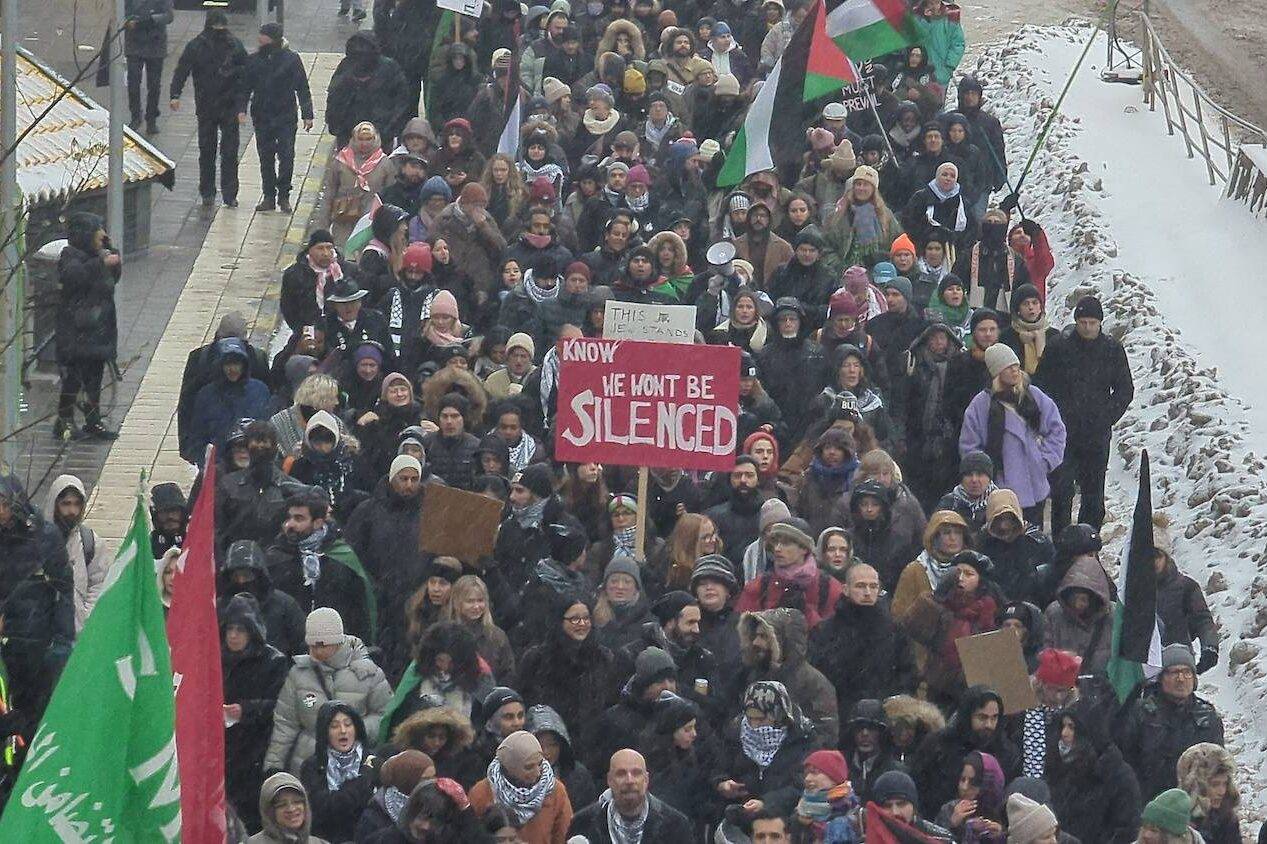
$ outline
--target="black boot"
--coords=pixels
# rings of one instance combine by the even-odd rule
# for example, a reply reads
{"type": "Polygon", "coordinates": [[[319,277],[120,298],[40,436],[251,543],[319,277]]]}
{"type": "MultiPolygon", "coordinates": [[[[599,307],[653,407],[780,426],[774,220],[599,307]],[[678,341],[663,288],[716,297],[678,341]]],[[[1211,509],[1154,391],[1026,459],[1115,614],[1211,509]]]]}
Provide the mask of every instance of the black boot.
{"type": "Polygon", "coordinates": [[[283,213],[288,215],[293,213],[293,209],[290,203],[288,194],[283,193],[278,195],[278,209],[283,213]]]}
{"type": "Polygon", "coordinates": [[[255,211],[260,212],[266,212],[276,210],[276,205],[273,196],[264,196],[255,207],[255,211]]]}
{"type": "Polygon", "coordinates": [[[81,431],[84,438],[88,439],[106,441],[116,440],[119,437],[117,432],[109,430],[98,420],[97,422],[85,424],[81,431]]]}
{"type": "Polygon", "coordinates": [[[146,129],[145,131],[148,136],[154,136],[159,134],[160,132],[157,118],[149,118],[146,123],[146,129]]]}

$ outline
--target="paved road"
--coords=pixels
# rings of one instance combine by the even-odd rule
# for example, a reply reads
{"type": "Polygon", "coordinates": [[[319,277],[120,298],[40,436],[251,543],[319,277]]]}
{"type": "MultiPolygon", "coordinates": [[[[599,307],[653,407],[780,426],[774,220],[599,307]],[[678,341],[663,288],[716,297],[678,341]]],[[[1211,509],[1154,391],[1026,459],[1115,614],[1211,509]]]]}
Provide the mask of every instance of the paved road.
{"type": "MultiPolygon", "coordinates": [[[[191,86],[186,85],[186,108],[174,115],[167,112],[167,90],[179,50],[204,27],[202,12],[178,12],[169,32],[169,57],[164,66],[160,134],[152,140],[178,165],[175,190],[154,189],[152,244],[147,254],[128,260],[117,298],[120,339],[119,361],[127,367],[122,380],[114,386],[114,406],[108,409],[111,424],[117,426],[127,413],[199,255],[218,208],[204,209],[197,191],[198,155],[191,86]]],[[[16,471],[36,501],[41,487],[59,473],[70,472],[94,485],[109,451],[109,444],[84,442],[59,443],[50,436],[57,386],[55,371],[32,369],[22,423],[32,427],[20,436],[16,471]]],[[[20,0],[23,45],[68,78],[75,76],[77,63],[89,59],[99,49],[105,28],[104,3],[90,3],[85,0],[20,0]]],[[[345,18],[336,18],[334,0],[291,0],[287,5],[286,35],[293,48],[305,52],[341,53],[347,37],[357,28],[345,18]]],[[[254,15],[231,14],[231,29],[253,51],[257,39],[254,15]]],[[[256,200],[245,180],[238,213],[248,214],[256,200]]],[[[88,85],[84,91],[105,104],[108,92],[88,85]]],[[[241,140],[244,151],[252,138],[248,122],[241,140]]]]}

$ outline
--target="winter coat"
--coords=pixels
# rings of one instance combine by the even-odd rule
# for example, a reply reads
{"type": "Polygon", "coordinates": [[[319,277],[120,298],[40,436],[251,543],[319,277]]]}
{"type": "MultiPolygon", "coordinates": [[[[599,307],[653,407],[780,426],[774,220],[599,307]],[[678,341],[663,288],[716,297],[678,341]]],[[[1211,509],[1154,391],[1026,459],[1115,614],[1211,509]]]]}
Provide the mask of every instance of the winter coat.
{"type": "Polygon", "coordinates": [[[460,211],[456,202],[446,207],[436,218],[432,234],[444,238],[450,249],[453,263],[461,268],[476,284],[487,288],[498,275],[498,267],[507,244],[494,219],[489,214],[478,224],[474,223],[460,211]]]}
{"type": "Polygon", "coordinates": [[[193,399],[192,424],[187,437],[181,444],[181,456],[190,463],[200,464],[203,458],[205,445],[212,444],[222,451],[225,446],[225,438],[240,419],[267,419],[269,414],[270,394],[267,385],[253,375],[251,363],[252,357],[244,342],[237,338],[227,338],[217,342],[217,369],[221,369],[216,380],[202,387],[193,399]],[[223,375],[222,362],[228,355],[235,355],[244,360],[245,366],[237,381],[230,381],[223,375]]]}
{"type": "Polygon", "coordinates": [[[770,299],[776,301],[780,298],[788,296],[796,298],[806,310],[805,321],[811,330],[815,330],[821,326],[827,311],[828,298],[834,290],[838,274],[834,273],[822,258],[806,268],[795,256],[766,277],[765,289],[770,299]]]}
{"type": "Polygon", "coordinates": [[[517,679],[514,685],[529,706],[544,704],[552,709],[577,732],[589,729],[615,699],[618,682],[613,653],[598,643],[593,633],[581,644],[563,636],[561,630],[550,634],[546,640],[527,649],[519,660],[517,679]]]}
{"type": "Polygon", "coordinates": [[[916,751],[911,766],[911,774],[917,785],[920,798],[920,813],[926,816],[933,816],[945,802],[955,796],[964,756],[975,749],[993,755],[1003,770],[1007,782],[1020,773],[1022,756],[1015,744],[1005,736],[1001,725],[986,744],[980,747],[972,728],[972,713],[990,700],[995,701],[1002,715],[1002,700],[995,691],[983,686],[972,686],[960,697],[958,706],[946,727],[927,736],[916,751]]]}
{"type": "MultiPolygon", "coordinates": [[[[902,224],[921,251],[932,235],[941,234],[958,248],[965,249],[975,240],[978,222],[974,217],[966,190],[962,189],[954,195],[944,199],[938,197],[922,178],[925,162],[932,167],[934,173],[943,161],[943,156],[918,156],[908,165],[911,172],[907,174],[907,186],[920,186],[911,196],[902,212],[902,224]],[[931,221],[928,215],[929,208],[933,211],[931,221]],[[960,216],[964,222],[960,228],[960,216]]],[[[958,167],[963,164],[955,157],[947,154],[946,158],[954,159],[958,167]]]]}
{"type": "Polygon", "coordinates": [[[250,827],[259,825],[256,802],[264,777],[262,765],[273,723],[275,705],[290,668],[290,659],[266,642],[264,621],[258,611],[258,603],[235,595],[220,612],[220,625],[237,624],[248,631],[249,641],[244,651],[235,654],[221,647],[223,703],[242,705],[242,715],[238,722],[225,728],[225,760],[226,796],[250,827]]]}
{"type": "Polygon", "coordinates": [[[1157,611],[1162,628],[1162,646],[1177,643],[1188,645],[1197,638],[1202,649],[1217,649],[1219,645],[1218,629],[1211,614],[1204,594],[1198,583],[1190,577],[1179,572],[1173,560],[1168,557],[1166,567],[1157,579],[1157,611]]]}
{"type": "Polygon", "coordinates": [[[1112,640],[1112,595],[1107,576],[1098,561],[1088,556],[1074,561],[1057,588],[1058,600],[1051,603],[1044,612],[1044,646],[1068,651],[1082,656],[1082,672],[1087,673],[1103,671],[1110,659],[1112,640]],[[1066,608],[1065,603],[1069,599],[1068,590],[1076,588],[1086,589],[1101,602],[1088,620],[1080,619],[1066,608]]]}
{"type": "Polygon", "coordinates": [[[304,120],[314,120],[314,114],[311,93],[305,67],[300,55],[284,44],[257,51],[249,56],[246,63],[244,102],[248,103],[253,122],[256,126],[267,125],[282,127],[296,127],[299,116],[304,120]]]}
{"type": "Polygon", "coordinates": [[[93,234],[104,226],[101,218],[93,214],[78,212],[70,215],[67,221],[67,246],[63,248],[58,260],[58,276],[59,294],[55,324],[55,343],[59,365],[80,361],[110,361],[117,357],[118,335],[114,291],[121,274],[121,266],[107,267],[103,258],[108,254],[119,254],[106,238],[100,253],[93,247],[93,234]]]}
{"type": "Polygon", "coordinates": [[[327,535],[319,548],[320,576],[313,585],[306,584],[301,555],[296,543],[284,534],[279,534],[266,553],[267,565],[274,586],[294,598],[305,614],[319,607],[331,607],[340,613],[346,631],[372,643],[376,634],[375,616],[377,611],[375,597],[358,559],[333,523],[327,523],[327,535]]]}
{"type": "MultiPolygon", "coordinates": [[[[692,832],[690,823],[685,816],[652,794],[648,794],[649,807],[642,838],[646,842],[686,842],[691,840],[692,832]]],[[[574,817],[568,832],[570,836],[581,836],[591,844],[613,844],[608,825],[608,806],[599,801],[579,811],[574,817]]]]}
{"type": "Polygon", "coordinates": [[[294,844],[297,840],[301,840],[307,844],[329,844],[326,840],[310,834],[312,814],[306,790],[298,778],[288,773],[279,773],[269,778],[259,792],[258,799],[259,814],[263,819],[263,830],[249,838],[247,844],[294,844]],[[302,839],[298,839],[294,833],[282,830],[276,822],[272,803],[282,789],[296,790],[301,794],[305,803],[305,822],[302,831],[302,839]]]}
{"type": "Polygon", "coordinates": [[[432,471],[450,485],[464,490],[471,487],[476,470],[475,465],[475,453],[479,446],[479,440],[471,434],[463,432],[456,437],[445,437],[438,430],[424,437],[423,446],[432,471]]]}
{"type": "Polygon", "coordinates": [[[808,631],[805,615],[796,609],[780,608],[742,614],[739,624],[739,634],[744,671],[737,673],[738,682],[731,691],[732,708],[737,709],[744,692],[752,683],[763,680],[774,680],[784,684],[793,700],[814,725],[813,738],[814,747],[834,747],[838,739],[839,717],[835,688],[821,672],[807,661],[808,631]],[[764,667],[753,662],[752,639],[760,632],[764,632],[771,645],[770,665],[764,667]]]}
{"type": "Polygon", "coordinates": [[[134,57],[152,59],[162,59],[166,57],[168,50],[167,27],[174,21],[173,4],[172,0],[125,0],[125,21],[135,21],[135,25],[124,29],[124,54],[128,57],[134,57]]]}
{"type": "Polygon", "coordinates": [[[373,795],[377,776],[373,768],[378,760],[370,755],[370,738],[360,715],[355,708],[341,701],[321,703],[318,711],[315,734],[321,737],[313,754],[302,765],[300,779],[307,791],[311,808],[313,829],[333,841],[342,842],[350,840],[361,814],[373,795]],[[330,723],[336,714],[345,714],[352,720],[357,741],[361,744],[363,756],[357,775],[345,781],[335,790],[328,786],[327,773],[329,744],[326,739],[330,723]]]}
{"type": "Polygon", "coordinates": [[[216,575],[218,604],[223,612],[237,592],[247,591],[256,599],[257,613],[264,630],[267,644],[289,657],[306,652],[304,635],[306,615],[292,596],[273,587],[262,550],[258,547],[241,546],[227,554],[216,575]],[[245,569],[253,570],[254,578],[249,587],[236,585],[233,580],[234,572],[245,569]]]}
{"type": "MultiPolygon", "coordinates": [[[[391,182],[387,158],[383,157],[370,173],[365,177],[366,188],[360,187],[357,175],[337,154],[329,158],[323,178],[324,190],[314,213],[314,225],[329,230],[336,244],[345,244],[360,216],[369,212],[375,194],[379,193],[391,182]],[[336,208],[342,208],[342,214],[336,218],[336,208]]],[[[301,265],[312,274],[305,257],[301,265]]]]}
{"type": "MultiPolygon", "coordinates": [[[[808,411],[812,400],[825,386],[825,368],[821,348],[815,343],[802,337],[790,340],[772,332],[772,336],[756,355],[762,385],[768,395],[781,409],[787,430],[788,441],[779,443],[786,450],[801,439],[808,421],[808,411]]],[[[808,326],[802,324],[802,334],[807,333],[808,326]]]]}
{"type": "Polygon", "coordinates": [[[714,784],[730,779],[740,782],[747,788],[749,796],[762,800],[767,810],[779,816],[789,816],[801,797],[803,786],[803,764],[806,757],[818,747],[834,747],[835,741],[826,742],[811,732],[807,734],[794,724],[788,727],[787,735],[769,764],[762,769],[743,752],[737,728],[727,730],[725,744],[728,758],[721,770],[713,776],[714,784]]]}
{"type": "Polygon", "coordinates": [[[436,4],[428,2],[399,2],[384,4],[375,3],[373,31],[383,45],[383,53],[395,61],[406,75],[412,78],[425,78],[431,60],[431,54],[436,31],[440,24],[443,11],[436,4]]]}
{"type": "Polygon", "coordinates": [[[746,234],[734,239],[736,257],[754,264],[752,287],[766,289],[778,269],[786,264],[794,258],[794,250],[787,241],[770,231],[764,243],[759,246],[750,235],[746,234]],[[763,257],[760,262],[756,261],[756,257],[763,257]]]}
{"type": "Polygon", "coordinates": [[[486,764],[481,764],[471,746],[474,739],[474,731],[467,716],[445,707],[431,707],[414,713],[401,721],[391,734],[391,745],[384,748],[384,756],[406,749],[422,749],[424,736],[432,727],[439,726],[445,728],[447,735],[446,742],[439,751],[429,754],[437,766],[437,776],[457,780],[465,788],[469,788],[485,776],[486,764]]]}
{"type": "Polygon", "coordinates": [[[1124,757],[1134,770],[1139,780],[1141,800],[1148,802],[1162,791],[1177,786],[1176,765],[1181,754],[1190,747],[1202,741],[1224,746],[1224,725],[1213,704],[1193,694],[1181,704],[1174,703],[1161,692],[1160,683],[1151,683],[1143,688],[1139,696],[1127,704],[1119,721],[1115,737],[1124,757]]]}
{"type": "Polygon", "coordinates": [[[326,122],[331,134],[335,135],[337,145],[342,146],[350,137],[353,128],[364,120],[374,124],[386,148],[403,125],[408,106],[408,83],[400,66],[392,59],[382,55],[373,36],[367,32],[357,32],[350,37],[347,44],[347,55],[340,61],[333,74],[327,92],[326,122]]]}
{"type": "MultiPolygon", "coordinates": [[[[920,527],[895,507],[890,496],[881,502],[882,508],[879,517],[872,521],[863,521],[857,511],[857,485],[849,501],[852,521],[850,533],[855,558],[874,566],[880,577],[882,588],[889,593],[893,593],[906,565],[919,554],[922,547],[920,527]]],[[[894,607],[895,615],[900,615],[901,611],[894,607]]]]}
{"type": "Polygon", "coordinates": [[[1112,428],[1125,412],[1134,396],[1134,385],[1125,351],[1121,343],[1103,332],[1094,340],[1086,342],[1071,325],[1063,330],[1057,340],[1047,345],[1034,378],[1059,407],[1069,433],[1070,448],[1080,452],[1107,442],[1112,428]]]}
{"type": "MultiPolygon", "coordinates": [[[[554,787],[544,800],[540,808],[528,821],[518,828],[518,835],[525,844],[560,844],[565,841],[573,818],[573,807],[565,784],[561,778],[556,778],[554,787]]],[[[470,790],[469,797],[472,810],[477,817],[483,817],[497,804],[491,782],[486,778],[481,780],[470,790]]]]}
{"type": "Polygon", "coordinates": [[[1057,816],[1061,830],[1074,836],[1083,844],[1132,844],[1139,830],[1140,794],[1135,772],[1126,764],[1118,747],[1110,738],[1103,714],[1090,701],[1079,701],[1062,711],[1049,728],[1044,778],[1051,788],[1051,807],[1057,816]],[[1066,760],[1057,746],[1064,717],[1074,720],[1076,736],[1073,755],[1066,760]]]}
{"type": "Polygon", "coordinates": [[[943,86],[947,85],[954,71],[963,57],[965,45],[963,31],[959,21],[959,9],[958,5],[949,4],[945,15],[933,19],[920,14],[913,16],[920,44],[925,48],[936,79],[943,86]]]}
{"type": "Polygon", "coordinates": [[[217,476],[216,497],[216,545],[218,558],[222,558],[225,551],[232,542],[241,539],[251,539],[266,548],[278,534],[286,515],[285,500],[298,484],[277,467],[270,464],[257,470],[248,468],[217,476]]]}
{"type": "Polygon", "coordinates": [[[739,499],[732,494],[730,500],[710,508],[704,513],[715,525],[723,546],[725,555],[737,572],[741,573],[744,551],[759,535],[759,522],[760,508],[764,500],[759,493],[748,499],[739,499]]]}
{"type": "MultiPolygon", "coordinates": [[[[171,99],[180,99],[185,80],[192,74],[196,114],[197,118],[221,121],[235,118],[245,108],[248,80],[246,73],[248,57],[242,42],[226,30],[218,30],[207,28],[195,36],[184,46],[173,72],[170,90],[171,99]]],[[[171,19],[170,0],[143,0],[144,2],[167,3],[169,7],[167,19],[171,19]]],[[[159,31],[164,42],[166,26],[153,28],[159,31]]]]}
{"type": "Polygon", "coordinates": [[[969,349],[965,353],[954,358],[948,366],[944,401],[949,418],[956,421],[956,429],[962,425],[962,420],[970,403],[977,394],[990,388],[992,380],[983,359],[983,350],[969,349]]]}
{"type": "Polygon", "coordinates": [[[363,717],[368,735],[377,735],[380,720],[392,696],[392,690],[381,670],[370,658],[365,645],[356,636],[348,636],[330,660],[322,664],[306,654],[296,656],[277,699],[272,733],[264,762],[264,769],[298,771],[303,762],[315,753],[317,715],[322,704],[331,700],[339,700],[349,705],[363,717]]]}
{"type": "MultiPolygon", "coordinates": [[[[903,227],[887,206],[875,206],[880,235],[872,251],[854,256],[856,233],[854,226],[852,204],[840,211],[834,210],[839,194],[822,213],[826,220],[823,233],[826,244],[823,261],[828,266],[833,278],[839,279],[844,270],[854,263],[861,263],[866,267],[882,260],[889,261],[889,251],[894,240],[903,233],[903,227]]],[[[814,177],[815,182],[830,181],[829,175],[821,173],[814,177]]],[[[850,183],[841,186],[847,191],[850,183]]],[[[824,197],[824,202],[831,197],[824,197]]]]}
{"type": "MultiPolygon", "coordinates": [[[[283,271],[279,307],[283,319],[292,332],[299,333],[306,326],[321,326],[324,319],[323,307],[318,304],[316,293],[317,274],[309,265],[306,247],[296,255],[296,261],[283,271]]],[[[343,277],[352,277],[352,271],[349,264],[343,261],[341,256],[336,255],[335,261],[339,263],[343,277]]],[[[378,169],[368,176],[371,186],[378,177],[378,169]]],[[[325,182],[327,193],[334,188],[330,183],[325,182]]],[[[345,226],[346,233],[350,234],[351,223],[345,226]]]]}
{"type": "MultiPolygon", "coordinates": [[[[76,633],[81,631],[84,623],[100,595],[114,559],[114,555],[105,540],[91,528],[83,524],[81,519],[65,536],[65,548],[74,584],[74,612],[76,633]]],[[[57,501],[61,494],[70,489],[76,490],[85,503],[89,499],[82,481],[72,475],[59,475],[48,488],[43,515],[47,524],[57,526],[55,519],[57,501]]]]}
{"type": "Polygon", "coordinates": [[[969,405],[965,414],[959,441],[960,454],[965,455],[973,451],[992,451],[990,439],[991,416],[997,405],[1002,410],[1001,461],[994,455],[996,484],[1015,492],[1023,508],[1031,507],[1044,501],[1050,493],[1048,475],[1063,463],[1066,440],[1066,430],[1056,404],[1037,387],[1028,386],[1028,396],[1037,405],[1037,424],[1032,428],[1012,405],[1003,406],[986,389],[979,393],[969,405]]]}
{"type": "Polygon", "coordinates": [[[720,702],[715,696],[697,694],[696,688],[697,680],[705,680],[711,690],[718,688],[721,666],[714,655],[697,641],[688,648],[684,648],[666,635],[659,621],[655,620],[642,625],[639,638],[623,647],[617,655],[618,661],[617,676],[628,676],[634,672],[637,656],[649,647],[658,647],[668,653],[677,667],[677,694],[696,703],[707,715],[721,712],[720,702]]]}
{"type": "Polygon", "coordinates": [[[1037,596],[1037,571],[1039,567],[1050,563],[1056,553],[1052,542],[1039,525],[1026,525],[1024,533],[1011,542],[1005,542],[985,532],[981,535],[978,550],[990,558],[994,565],[990,576],[996,582],[1006,598],[1012,600],[1033,601],[1037,596]]]}
{"type": "Polygon", "coordinates": [[[866,699],[882,700],[896,694],[913,693],[917,685],[917,671],[910,641],[894,619],[884,602],[869,607],[857,605],[842,597],[833,616],[810,632],[808,653],[810,662],[834,685],[842,726],[858,701],[866,699]]]}
{"type": "MultiPolygon", "coordinates": [[[[193,404],[198,392],[202,387],[219,379],[221,374],[216,346],[221,338],[217,338],[211,342],[192,350],[188,355],[183,372],[177,410],[178,437],[186,437],[193,423],[193,404]]],[[[246,343],[252,376],[272,386],[272,374],[269,367],[267,350],[246,343]]]]}
{"type": "Polygon", "coordinates": [[[894,419],[905,419],[910,376],[906,364],[907,351],[928,327],[928,322],[920,316],[913,303],[909,303],[904,313],[890,310],[867,321],[867,332],[880,347],[889,379],[889,387],[887,395],[890,416],[894,419]]]}
{"type": "MultiPolygon", "coordinates": [[[[840,748],[848,764],[850,781],[855,793],[864,804],[872,797],[872,791],[876,782],[883,774],[894,770],[907,773],[906,766],[896,758],[892,744],[889,721],[884,705],[877,699],[860,699],[850,710],[842,722],[840,748]],[[879,731],[879,750],[865,760],[860,756],[855,745],[857,733],[861,727],[868,727],[879,731]]],[[[890,702],[912,700],[931,709],[932,705],[909,696],[903,695],[889,698],[890,702]]]]}

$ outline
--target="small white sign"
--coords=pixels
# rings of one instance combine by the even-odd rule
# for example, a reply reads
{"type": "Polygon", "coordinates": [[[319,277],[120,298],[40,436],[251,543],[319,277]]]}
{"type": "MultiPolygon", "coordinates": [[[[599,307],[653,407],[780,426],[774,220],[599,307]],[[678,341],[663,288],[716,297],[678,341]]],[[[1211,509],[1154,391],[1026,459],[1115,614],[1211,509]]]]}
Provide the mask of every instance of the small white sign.
{"type": "Polygon", "coordinates": [[[695,305],[680,305],[629,303],[608,300],[605,305],[603,335],[605,339],[621,339],[667,343],[692,344],[694,340],[696,309],[695,305]]]}
{"type": "Polygon", "coordinates": [[[483,9],[483,0],[436,0],[436,5],[440,8],[449,10],[463,14],[472,17],[480,17],[483,9]]]}

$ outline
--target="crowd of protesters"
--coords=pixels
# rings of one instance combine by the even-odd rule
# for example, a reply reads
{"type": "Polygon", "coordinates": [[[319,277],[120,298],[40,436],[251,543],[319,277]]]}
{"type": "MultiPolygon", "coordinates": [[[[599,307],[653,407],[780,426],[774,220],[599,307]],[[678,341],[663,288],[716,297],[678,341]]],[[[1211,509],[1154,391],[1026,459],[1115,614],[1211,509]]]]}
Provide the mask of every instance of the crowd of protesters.
{"type": "MultiPolygon", "coordinates": [[[[868,64],[862,111],[834,95],[806,107],[803,156],[729,186],[716,183],[749,106],[810,7],[797,0],[602,0],[534,6],[500,0],[454,27],[431,0],[375,0],[371,30],[356,31],[326,93],[326,125],[337,141],[307,242],[281,278],[282,349],[270,359],[235,313],[186,362],[177,411],[182,455],[195,466],[211,444],[221,460],[214,490],[230,835],[256,842],[518,842],[522,844],[889,841],[973,844],[1229,844],[1240,840],[1235,766],[1215,707],[1196,693],[1198,676],[1219,661],[1219,634],[1200,587],[1177,568],[1167,524],[1154,526],[1161,666],[1122,701],[1107,681],[1119,593],[1100,559],[1110,433],[1133,399],[1131,370],[1096,298],[1079,299],[1068,327],[1048,324],[1047,277],[1060,256],[1011,193],[1003,130],[978,79],[955,74],[965,48],[958,6],[923,0],[913,9],[920,43],[868,64]],[[633,467],[553,460],[560,338],[601,336],[607,301],[695,305],[697,342],[740,347],[739,437],[731,469],[712,473],[654,469],[641,502],[633,467]],[[427,523],[425,499],[447,485],[504,505],[493,553],[467,560],[421,552],[419,535],[462,527],[427,523]],[[997,690],[967,683],[955,640],[1007,627],[1020,637],[1038,706],[1009,715],[997,690]],[[366,214],[373,238],[353,255],[344,246],[366,214]],[[517,102],[523,123],[508,153],[503,129],[517,102]]],[[[13,733],[28,737],[111,564],[109,550],[82,521],[88,492],[76,477],[61,476],[37,510],[13,477],[0,478],[0,583],[13,733]]],[[[290,210],[286,135],[313,116],[307,84],[276,23],[262,29],[259,55],[238,55],[221,12],[209,13],[207,41],[182,60],[196,91],[238,111],[281,97],[259,211],[290,210]],[[230,61],[247,70],[216,78],[205,63],[230,61]]],[[[64,289],[108,298],[120,265],[97,219],[82,215],[60,264],[64,289]]],[[[167,483],[152,489],[153,551],[165,600],[195,493],[167,483]]],[[[107,436],[92,396],[102,362],[71,362],[76,330],[113,345],[113,310],[90,327],[66,313],[69,384],[58,435],[72,436],[76,390],[89,385],[88,436],[107,436]]],[[[201,187],[214,197],[214,156],[201,187]]],[[[368,17],[361,0],[338,11],[368,17]]],[[[236,205],[236,172],[222,191],[236,205]]]]}

